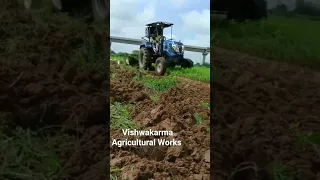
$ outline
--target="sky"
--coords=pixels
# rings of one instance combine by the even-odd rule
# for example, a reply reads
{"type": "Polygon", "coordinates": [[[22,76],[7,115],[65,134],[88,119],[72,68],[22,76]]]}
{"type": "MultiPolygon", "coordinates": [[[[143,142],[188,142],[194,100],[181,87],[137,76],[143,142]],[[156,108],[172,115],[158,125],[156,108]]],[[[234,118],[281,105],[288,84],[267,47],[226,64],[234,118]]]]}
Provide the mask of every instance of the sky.
{"type": "MultiPolygon", "coordinates": [[[[172,31],[173,37],[175,40],[180,41],[186,45],[200,46],[205,47],[210,47],[210,0],[110,0],[110,35],[115,36],[139,39],[145,35],[145,25],[149,23],[159,21],[170,22],[174,24],[172,31]]],[[[116,52],[125,52],[130,53],[134,50],[139,50],[139,46],[115,43],[112,42],[111,49],[116,52]]],[[[196,63],[202,63],[202,55],[201,53],[185,51],[185,57],[192,59],[196,63]]],[[[164,32],[165,37],[171,37],[170,28],[166,28],[164,32]]],[[[206,58],[206,62],[210,63],[210,53],[206,58]]]]}

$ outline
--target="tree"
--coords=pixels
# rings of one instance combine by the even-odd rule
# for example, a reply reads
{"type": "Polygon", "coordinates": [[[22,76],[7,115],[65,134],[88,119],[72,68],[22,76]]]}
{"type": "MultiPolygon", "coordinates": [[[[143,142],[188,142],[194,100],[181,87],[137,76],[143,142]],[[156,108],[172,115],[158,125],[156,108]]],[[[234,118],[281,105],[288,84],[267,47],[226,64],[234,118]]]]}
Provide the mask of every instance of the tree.
{"type": "Polygon", "coordinates": [[[131,56],[137,59],[138,59],[139,55],[139,51],[138,50],[134,50],[133,52],[132,50],[131,56]]]}
{"type": "Polygon", "coordinates": [[[139,55],[139,50],[133,50],[132,53],[133,54],[139,55]]]}
{"type": "Polygon", "coordinates": [[[122,57],[126,57],[130,54],[124,52],[120,52],[118,53],[117,54],[117,55],[122,57]]]}
{"type": "Polygon", "coordinates": [[[202,64],[202,66],[209,67],[210,67],[210,63],[204,62],[206,63],[202,64]]]}

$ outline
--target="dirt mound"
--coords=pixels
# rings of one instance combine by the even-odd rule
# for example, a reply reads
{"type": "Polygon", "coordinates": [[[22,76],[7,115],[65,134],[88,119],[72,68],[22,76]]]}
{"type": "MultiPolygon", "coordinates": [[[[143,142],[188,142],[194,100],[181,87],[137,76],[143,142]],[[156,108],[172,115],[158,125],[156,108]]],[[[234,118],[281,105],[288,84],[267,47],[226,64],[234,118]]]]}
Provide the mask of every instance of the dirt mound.
{"type": "Polygon", "coordinates": [[[100,67],[106,67],[108,54],[105,54],[105,48],[109,44],[105,34],[98,33],[92,26],[81,23],[74,22],[66,17],[32,15],[24,11],[13,1],[5,1],[1,6],[0,16],[1,20],[0,25],[0,80],[0,114],[6,114],[2,123],[12,127],[18,126],[29,127],[35,130],[41,127],[57,127],[53,134],[67,134],[72,136],[78,134],[80,139],[72,144],[60,144],[57,151],[60,155],[60,160],[68,175],[75,179],[107,179],[106,170],[107,161],[107,138],[106,125],[109,114],[107,98],[108,82],[107,68],[96,68],[100,67]],[[90,53],[95,54],[94,58],[90,59],[90,53]]]}
{"type": "MultiPolygon", "coordinates": [[[[210,179],[209,175],[210,171],[210,157],[209,153],[210,139],[210,134],[208,131],[208,120],[210,117],[210,113],[209,109],[202,106],[201,102],[210,103],[210,88],[207,86],[197,86],[196,83],[180,83],[175,87],[168,90],[160,94],[157,101],[152,100],[149,89],[134,81],[134,77],[142,75],[137,70],[124,68],[113,63],[111,64],[111,73],[115,74],[115,78],[110,80],[110,90],[111,94],[110,98],[119,102],[125,102],[135,104],[129,110],[131,118],[139,125],[139,129],[150,130],[172,130],[175,134],[166,138],[169,140],[182,140],[182,146],[144,146],[136,147],[124,146],[120,148],[112,146],[111,151],[111,167],[125,168],[121,174],[121,179],[147,179],[151,178],[158,179],[170,179],[174,178],[179,179],[210,179]],[[196,119],[193,114],[197,114],[202,117],[205,123],[196,125],[196,119]]],[[[121,131],[115,130],[111,132],[110,142],[114,139],[133,139],[138,137],[125,136],[121,131]]],[[[150,139],[150,137],[139,137],[141,139],[150,139]]]]}
{"type": "MultiPolygon", "coordinates": [[[[292,177],[301,177],[297,179],[316,179],[319,175],[319,150],[314,144],[306,148],[298,147],[303,143],[298,141],[302,133],[307,134],[319,132],[320,122],[320,79],[320,73],[313,70],[287,64],[264,60],[236,52],[216,48],[212,50],[214,59],[213,63],[215,67],[213,75],[221,78],[212,84],[214,109],[211,123],[213,127],[212,154],[214,159],[212,169],[215,179],[241,179],[274,179],[280,175],[288,179],[292,177]]],[[[310,145],[304,139],[304,145],[310,145]]]]}

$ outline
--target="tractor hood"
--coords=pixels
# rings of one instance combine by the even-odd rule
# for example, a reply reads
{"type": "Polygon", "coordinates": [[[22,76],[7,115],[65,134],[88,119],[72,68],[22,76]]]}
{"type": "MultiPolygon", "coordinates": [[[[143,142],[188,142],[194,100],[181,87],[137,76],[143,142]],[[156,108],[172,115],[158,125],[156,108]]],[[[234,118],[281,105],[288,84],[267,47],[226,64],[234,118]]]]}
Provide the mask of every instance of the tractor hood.
{"type": "Polygon", "coordinates": [[[174,51],[171,51],[176,54],[178,54],[183,55],[184,53],[184,48],[185,50],[183,43],[177,41],[171,40],[165,40],[164,45],[165,49],[170,48],[174,51]]]}
{"type": "Polygon", "coordinates": [[[183,45],[183,43],[177,41],[171,40],[166,40],[167,42],[173,45],[174,44],[179,45],[183,45]]]}

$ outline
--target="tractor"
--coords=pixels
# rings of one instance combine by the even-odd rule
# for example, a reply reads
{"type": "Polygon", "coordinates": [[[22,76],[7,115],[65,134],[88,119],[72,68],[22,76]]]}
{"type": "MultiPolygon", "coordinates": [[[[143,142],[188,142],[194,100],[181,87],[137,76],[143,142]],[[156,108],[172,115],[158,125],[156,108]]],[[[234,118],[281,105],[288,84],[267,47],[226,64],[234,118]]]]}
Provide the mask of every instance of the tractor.
{"type": "Polygon", "coordinates": [[[88,5],[91,7],[90,10],[95,21],[98,22],[103,23],[107,23],[109,20],[109,0],[23,0],[24,5],[25,9],[30,10],[43,8],[46,4],[47,1],[51,2],[50,4],[53,9],[54,10],[62,12],[68,12],[75,9],[84,8],[88,7],[88,5]]]}
{"type": "Polygon", "coordinates": [[[172,35],[172,29],[173,23],[161,22],[155,22],[146,25],[145,32],[145,37],[141,37],[147,42],[143,42],[140,46],[139,59],[139,68],[147,70],[153,70],[152,63],[155,63],[155,73],[161,76],[165,74],[168,67],[173,67],[179,64],[183,68],[189,68],[193,67],[193,62],[189,59],[184,58],[184,54],[185,48],[182,42],[173,40],[172,35]],[[169,27],[171,28],[171,38],[167,40],[163,33],[164,29],[169,27]]]}

